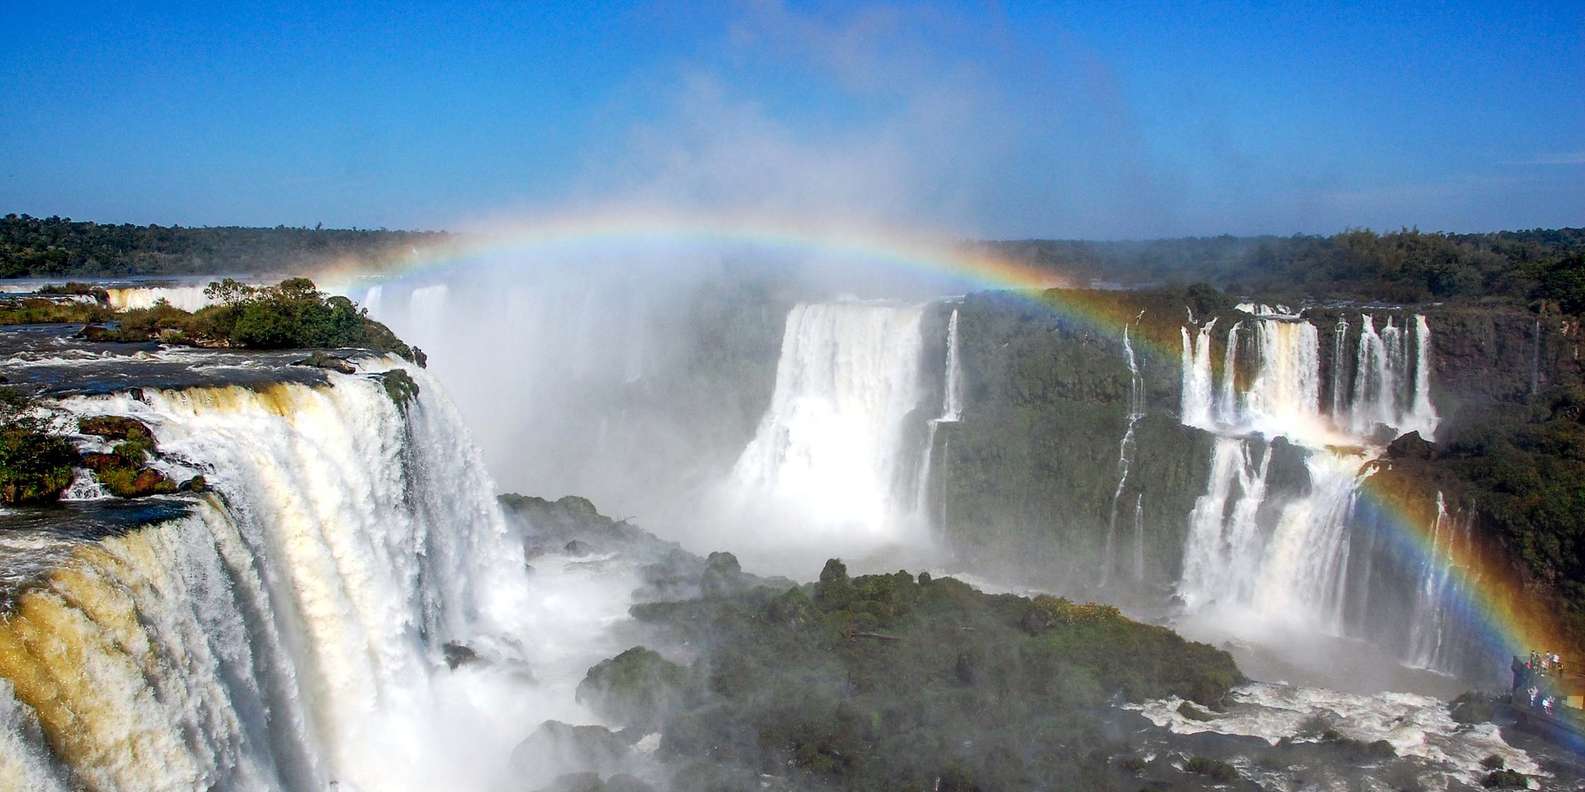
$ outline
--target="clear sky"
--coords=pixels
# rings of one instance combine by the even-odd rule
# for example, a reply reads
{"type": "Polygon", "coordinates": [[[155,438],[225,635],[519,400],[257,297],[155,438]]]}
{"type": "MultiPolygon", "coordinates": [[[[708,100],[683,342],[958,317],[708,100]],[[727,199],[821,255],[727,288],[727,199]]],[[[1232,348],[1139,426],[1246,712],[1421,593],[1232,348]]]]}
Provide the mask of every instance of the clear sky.
{"type": "Polygon", "coordinates": [[[1463,231],[1585,224],[1585,4],[1438,3],[1425,5],[1270,3],[1251,13],[1238,4],[1060,3],[927,4],[803,3],[488,3],[62,4],[0,1],[0,211],[144,223],[460,228],[484,218],[628,203],[852,215],[979,236],[1140,237],[1188,234],[1330,232],[1353,226],[1463,231]]]}

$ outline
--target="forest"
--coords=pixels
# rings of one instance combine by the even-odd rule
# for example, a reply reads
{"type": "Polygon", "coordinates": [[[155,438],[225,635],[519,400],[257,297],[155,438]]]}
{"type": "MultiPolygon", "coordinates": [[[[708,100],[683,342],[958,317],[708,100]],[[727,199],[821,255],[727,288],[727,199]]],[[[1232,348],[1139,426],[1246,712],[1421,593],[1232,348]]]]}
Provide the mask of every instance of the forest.
{"type": "Polygon", "coordinates": [[[1086,280],[1126,286],[1210,283],[1234,295],[1259,294],[1266,298],[1290,297],[1293,301],[1362,300],[1406,303],[1489,298],[1554,301],[1567,313],[1585,310],[1585,227],[1467,234],[1434,233],[1408,229],[1387,233],[1358,229],[1327,236],[1312,235],[1243,237],[1230,236],[1113,242],[1033,240],[982,243],[987,249],[1060,272],[1081,284],[1086,280]]]}
{"type": "Polygon", "coordinates": [[[415,246],[436,242],[447,237],[443,232],[308,228],[280,226],[269,228],[227,227],[194,227],[95,223],[58,217],[39,218],[13,213],[0,218],[0,278],[40,277],[287,273],[301,272],[348,259],[372,265],[407,253],[415,246]]]}

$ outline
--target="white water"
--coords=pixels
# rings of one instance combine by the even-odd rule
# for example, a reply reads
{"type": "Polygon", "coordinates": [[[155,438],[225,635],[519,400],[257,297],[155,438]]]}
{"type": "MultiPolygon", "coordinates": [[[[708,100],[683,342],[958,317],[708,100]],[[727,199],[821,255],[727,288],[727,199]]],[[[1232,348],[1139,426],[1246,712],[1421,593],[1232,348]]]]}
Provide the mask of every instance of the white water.
{"type": "MultiPolygon", "coordinates": [[[[1184,388],[1182,422],[1216,433],[1206,489],[1192,510],[1177,592],[1193,622],[1232,625],[1235,633],[1250,636],[1314,633],[1335,636],[1357,634],[1374,616],[1360,605],[1369,590],[1353,591],[1359,579],[1368,590],[1371,558],[1350,558],[1355,505],[1365,463],[1381,452],[1373,433],[1383,423],[1397,434],[1413,430],[1432,438],[1438,420],[1430,395],[1431,331],[1423,316],[1414,316],[1413,357],[1408,333],[1391,318],[1379,329],[1371,316],[1362,314],[1358,347],[1349,354],[1346,322],[1334,326],[1330,410],[1323,410],[1319,332],[1312,323],[1252,305],[1251,317],[1230,327],[1219,389],[1211,389],[1209,322],[1194,338],[1183,329],[1184,388]],[[1299,448],[1307,484],[1296,494],[1268,503],[1271,438],[1284,437],[1299,448]],[[1364,574],[1350,574],[1350,563],[1359,563],[1364,574]],[[1246,349],[1254,358],[1246,363],[1238,358],[1246,349]],[[1240,367],[1246,371],[1247,385],[1237,379],[1240,367]],[[1346,367],[1353,362],[1352,389],[1346,367]]],[[[1418,603],[1401,603],[1402,608],[1414,607],[1416,630],[1443,631],[1451,603],[1442,575],[1423,584],[1418,603]]],[[[1408,664],[1450,669],[1458,653],[1432,640],[1413,637],[1396,648],[1408,664]]]]}
{"type": "MultiPolygon", "coordinates": [[[[1169,698],[1133,707],[1153,723],[1184,735],[1207,732],[1262,738],[1274,746],[1285,737],[1313,740],[1319,736],[1304,732],[1318,724],[1335,730],[1343,737],[1367,743],[1382,740],[1390,742],[1398,755],[1418,757],[1428,764],[1420,780],[1431,789],[1445,789],[1452,778],[1478,788],[1486,770],[1479,763],[1492,754],[1503,758],[1507,767],[1528,775],[1547,777],[1527,753],[1506,743],[1494,724],[1461,725],[1452,720],[1445,703],[1435,698],[1407,693],[1359,695],[1318,688],[1256,683],[1234,689],[1226,712],[1207,720],[1190,719],[1179,712],[1181,699],[1169,698]]],[[[1346,783],[1324,784],[1312,777],[1303,789],[1354,789],[1346,783]]]]}
{"type": "MultiPolygon", "coordinates": [[[[55,752],[95,789],[312,789],[393,790],[450,787],[485,788],[500,781],[512,746],[539,722],[544,697],[510,669],[526,661],[587,667],[589,661],[544,628],[545,611],[523,571],[520,545],[510,536],[494,498],[494,488],[452,407],[426,372],[401,365],[422,389],[404,414],[369,377],[331,374],[331,387],[276,385],[260,393],[236,388],[147,393],[145,402],[123,397],[73,399],[65,405],[76,413],[133,415],[152,426],[166,457],[197,467],[224,499],[206,499],[191,517],[83,547],[76,562],[21,602],[24,616],[0,626],[0,639],[30,648],[3,654],[0,668],[18,687],[18,700],[40,703],[55,752]],[[452,640],[466,642],[494,665],[447,671],[439,647],[452,640]],[[43,634],[74,649],[58,655],[36,642],[43,634]],[[513,637],[533,634],[538,644],[526,649],[513,637]]],[[[0,764],[27,764],[29,753],[6,749],[0,764]]],[[[569,601],[556,609],[564,620],[589,606],[569,601]]],[[[47,772],[30,768],[29,783],[48,784],[47,772]]],[[[365,371],[397,367],[395,361],[375,361],[365,371]]],[[[569,713],[571,681],[562,685],[569,713]]],[[[620,618],[620,603],[604,618],[620,618]]]]}
{"type": "MultiPolygon", "coordinates": [[[[956,423],[962,419],[963,403],[959,348],[959,311],[955,307],[949,316],[947,327],[943,382],[943,404],[940,416],[929,421],[915,488],[915,514],[927,524],[933,520],[931,501],[934,449],[938,429],[941,423],[956,423]]],[[[946,508],[943,502],[942,511],[946,508]]]]}
{"type": "Polygon", "coordinates": [[[190,286],[140,287],[107,288],[110,306],[118,310],[151,308],[161,300],[168,302],[172,307],[191,312],[207,306],[213,303],[205,294],[205,286],[194,285],[190,286]]]}
{"type": "Polygon", "coordinates": [[[907,419],[925,396],[920,377],[924,306],[858,302],[835,302],[796,305],[787,319],[773,397],[755,435],[743,451],[729,477],[734,494],[741,502],[767,504],[802,523],[805,532],[864,545],[902,540],[907,533],[916,501],[915,481],[902,479],[911,469],[907,419]]]}
{"type": "Polygon", "coordinates": [[[1211,363],[1211,334],[1217,320],[1213,318],[1205,325],[1199,328],[1192,340],[1188,328],[1180,328],[1183,342],[1182,364],[1181,419],[1185,425],[1206,428],[1214,426],[1212,418],[1214,402],[1211,363]]]}

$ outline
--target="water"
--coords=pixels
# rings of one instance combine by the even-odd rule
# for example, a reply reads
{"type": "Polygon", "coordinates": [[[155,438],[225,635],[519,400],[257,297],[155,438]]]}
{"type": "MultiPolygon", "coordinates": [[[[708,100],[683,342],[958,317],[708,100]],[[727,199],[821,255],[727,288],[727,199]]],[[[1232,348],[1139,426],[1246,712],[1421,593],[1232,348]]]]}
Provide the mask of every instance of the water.
{"type": "MultiPolygon", "coordinates": [[[[404,413],[370,376],[331,374],[331,387],[282,384],[256,391],[233,387],[147,392],[144,402],[122,396],[69,399],[64,406],[78,414],[128,414],[151,425],[175,475],[200,469],[222,497],[205,497],[191,516],[73,548],[72,559],[19,601],[17,616],[0,625],[0,673],[34,714],[55,752],[85,784],[98,789],[321,789],[334,780],[343,789],[419,789],[445,785],[484,787],[498,780],[511,746],[538,722],[516,702],[536,700],[509,674],[449,673],[439,657],[442,643],[461,640],[504,667],[536,658],[510,636],[525,635],[531,595],[518,548],[494,500],[494,488],[454,410],[427,373],[384,358],[364,364],[365,375],[400,367],[420,385],[421,395],[404,413]]],[[[29,782],[48,787],[48,772],[30,768],[29,782]]]]}
{"type": "MultiPolygon", "coordinates": [[[[806,524],[806,531],[836,539],[878,542],[901,540],[906,534],[917,502],[917,480],[911,476],[917,439],[908,420],[926,397],[921,375],[922,342],[921,325],[926,305],[859,302],[798,304],[788,316],[771,405],[731,472],[730,484],[741,501],[767,501],[806,524]]],[[[954,407],[949,389],[946,408],[954,407]]]]}
{"type": "Polygon", "coordinates": [[[163,299],[173,307],[190,312],[195,311],[214,303],[206,294],[204,285],[148,286],[112,287],[106,289],[111,307],[118,310],[151,308],[163,299]]]}
{"type": "Polygon", "coordinates": [[[1431,399],[1431,330],[1423,315],[1414,315],[1412,333],[1393,316],[1382,322],[1362,314],[1357,349],[1348,350],[1348,323],[1334,326],[1330,410],[1323,410],[1319,331],[1308,321],[1254,306],[1250,317],[1228,328],[1227,352],[1215,403],[1207,405],[1210,335],[1203,327],[1194,339],[1183,329],[1185,380],[1183,423],[1215,432],[1207,487],[1191,512],[1177,594],[1185,604],[1186,624],[1222,623],[1258,641],[1293,634],[1364,637],[1378,642],[1409,666],[1484,676],[1488,669],[1470,650],[1477,638],[1464,622],[1463,593],[1448,583],[1446,548],[1431,562],[1406,571],[1421,582],[1415,594],[1396,592],[1377,578],[1398,573],[1401,562],[1379,566],[1377,555],[1393,552],[1357,508],[1370,461],[1381,451],[1378,426],[1433,437],[1439,419],[1431,399]],[[1294,445],[1282,463],[1302,484],[1285,486],[1280,497],[1270,494],[1274,442],[1279,436],[1294,445]],[[1239,353],[1248,349],[1247,384],[1238,382],[1239,353]]]}
{"type": "MultiPolygon", "coordinates": [[[[1112,571],[1116,566],[1115,549],[1117,538],[1117,521],[1119,505],[1128,482],[1135,445],[1136,428],[1145,411],[1143,380],[1130,339],[1128,327],[1124,327],[1122,339],[1125,360],[1129,371],[1129,397],[1125,431],[1119,443],[1118,466],[1119,474],[1118,483],[1111,500],[1107,534],[1100,579],[1100,585],[1104,587],[1109,584],[1112,571]]],[[[1135,580],[1142,578],[1142,518],[1139,513],[1141,507],[1136,502],[1135,519],[1135,580]]]]}
{"type": "Polygon", "coordinates": [[[1188,328],[1181,328],[1183,344],[1182,374],[1181,419],[1185,425],[1206,428],[1213,426],[1213,400],[1211,358],[1211,334],[1217,319],[1214,318],[1198,329],[1192,341],[1188,328]]]}

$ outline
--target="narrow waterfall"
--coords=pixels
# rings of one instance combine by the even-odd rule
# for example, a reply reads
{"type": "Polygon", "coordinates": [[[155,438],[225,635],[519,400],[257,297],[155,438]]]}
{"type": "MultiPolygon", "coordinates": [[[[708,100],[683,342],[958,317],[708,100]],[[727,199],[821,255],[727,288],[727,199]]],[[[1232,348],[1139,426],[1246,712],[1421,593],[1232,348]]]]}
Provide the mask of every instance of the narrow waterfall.
{"type": "Polygon", "coordinates": [[[1181,328],[1183,351],[1181,418],[1183,424],[1205,428],[1213,425],[1213,393],[1211,359],[1211,334],[1216,322],[1215,317],[1198,329],[1192,340],[1187,328],[1181,328]]]}
{"type": "Polygon", "coordinates": [[[941,423],[956,423],[962,419],[962,390],[959,354],[959,310],[954,307],[948,319],[946,337],[946,351],[944,364],[942,410],[939,416],[927,422],[927,431],[915,485],[914,512],[927,523],[932,521],[930,496],[932,484],[934,449],[938,429],[941,423]]]}
{"type": "Polygon", "coordinates": [[[819,526],[874,537],[894,534],[915,506],[917,492],[899,479],[911,470],[908,416],[921,406],[925,390],[921,384],[922,320],[926,306],[852,302],[798,304],[787,319],[772,401],[753,438],[742,452],[730,476],[737,490],[743,497],[770,497],[819,526]]]}
{"type": "MultiPolygon", "coordinates": [[[[1145,411],[1143,380],[1130,339],[1128,326],[1125,325],[1122,338],[1124,354],[1129,373],[1129,412],[1126,418],[1126,428],[1119,445],[1118,469],[1119,473],[1118,483],[1111,501],[1109,520],[1099,584],[1104,587],[1109,584],[1112,572],[1116,566],[1117,520],[1119,505],[1127,485],[1134,451],[1136,428],[1145,411]]],[[[1136,530],[1140,520],[1136,510],[1136,530]]],[[[1142,553],[1142,549],[1136,547],[1136,553],[1142,553]]],[[[1136,563],[1137,568],[1143,563],[1136,563]]],[[[1136,535],[1136,545],[1139,539],[1136,535]]]]}
{"type": "Polygon", "coordinates": [[[1134,547],[1133,570],[1134,582],[1138,584],[1144,581],[1146,572],[1144,547],[1145,543],[1143,507],[1143,491],[1136,496],[1133,525],[1134,529],[1134,547]]]}
{"type": "Polygon", "coordinates": [[[1350,326],[1346,320],[1340,318],[1334,327],[1333,349],[1331,373],[1331,407],[1330,414],[1334,424],[1339,423],[1347,415],[1350,404],[1347,375],[1345,364],[1350,326]]]}
{"type": "Polygon", "coordinates": [[[939,420],[952,422],[960,420],[963,408],[963,400],[960,361],[959,356],[959,311],[955,307],[950,315],[947,327],[947,354],[945,364],[945,377],[942,415],[939,420]]]}
{"type": "Polygon", "coordinates": [[[1229,328],[1224,356],[1221,386],[1218,403],[1217,418],[1221,423],[1230,425],[1238,422],[1241,409],[1240,399],[1237,387],[1237,373],[1240,332],[1244,322],[1238,321],[1229,328]]]}
{"type": "Polygon", "coordinates": [[[331,385],[148,391],[141,397],[74,398],[64,405],[77,414],[133,416],[152,427],[172,473],[202,472],[215,492],[196,503],[190,516],[79,546],[43,583],[21,595],[12,614],[0,622],[0,674],[10,695],[0,695],[0,719],[32,722],[52,758],[48,767],[36,761],[38,747],[0,750],[0,768],[24,764],[30,788],[51,788],[51,777],[96,790],[279,789],[414,789],[489,774],[467,758],[496,732],[441,706],[435,690],[444,642],[463,641],[487,654],[511,651],[501,640],[527,601],[518,548],[509,538],[489,480],[456,413],[427,372],[401,365],[421,390],[404,408],[393,402],[377,378],[396,361],[367,362],[359,375],[333,374],[331,385]]]}
{"type": "Polygon", "coordinates": [[[1404,418],[1400,431],[1418,431],[1426,440],[1434,440],[1439,418],[1431,400],[1430,387],[1431,355],[1431,333],[1425,316],[1416,314],[1414,318],[1415,324],[1414,345],[1415,353],[1413,386],[1408,414],[1404,418]]]}

